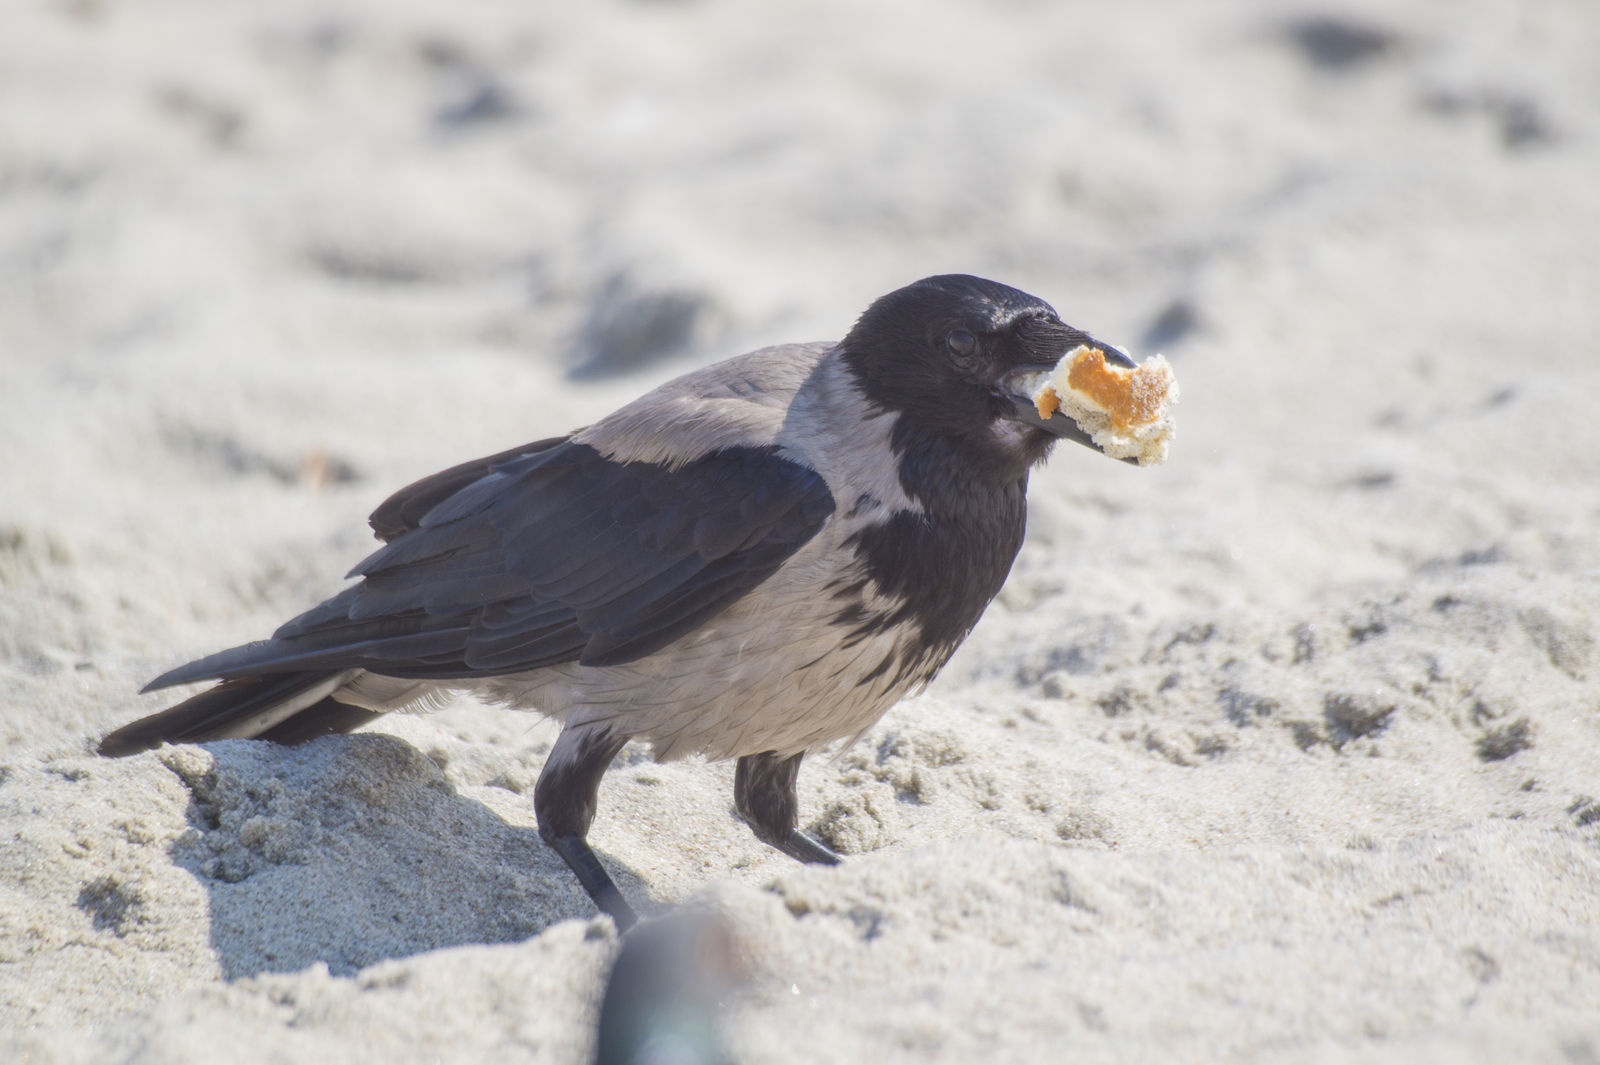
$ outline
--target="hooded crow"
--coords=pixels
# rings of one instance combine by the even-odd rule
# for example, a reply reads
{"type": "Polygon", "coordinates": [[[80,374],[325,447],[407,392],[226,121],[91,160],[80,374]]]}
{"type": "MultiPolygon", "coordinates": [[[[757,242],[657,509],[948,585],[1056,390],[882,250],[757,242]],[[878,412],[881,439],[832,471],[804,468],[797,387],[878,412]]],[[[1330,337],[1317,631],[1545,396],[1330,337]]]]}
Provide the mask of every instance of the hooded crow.
{"type": "Polygon", "coordinates": [[[291,744],[355,728],[391,711],[429,707],[454,690],[511,708],[536,710],[564,724],[534,790],[540,836],[565,860],[596,904],[625,929],[636,918],[586,841],[603,772],[629,739],[650,742],[656,758],[737,759],[734,805],[759,838],[802,862],[837,863],[837,855],[799,829],[796,777],[804,755],[862,735],[893,703],[935,677],[1002,586],[1024,537],[1028,473],[1062,437],[1094,445],[1068,418],[1041,419],[1021,381],[1083,343],[1102,349],[1113,363],[1133,365],[1119,350],[1063,323],[1049,304],[1016,289],[971,275],[931,276],[876,300],[841,342],[772,346],[674,379],[589,427],[450,468],[398,491],[369,518],[384,545],[349,573],[361,581],[280,627],[270,639],[223,651],[158,676],[145,691],[211,679],[222,683],[104,737],[99,753],[118,757],[170,743],[253,737],[291,744]]]}

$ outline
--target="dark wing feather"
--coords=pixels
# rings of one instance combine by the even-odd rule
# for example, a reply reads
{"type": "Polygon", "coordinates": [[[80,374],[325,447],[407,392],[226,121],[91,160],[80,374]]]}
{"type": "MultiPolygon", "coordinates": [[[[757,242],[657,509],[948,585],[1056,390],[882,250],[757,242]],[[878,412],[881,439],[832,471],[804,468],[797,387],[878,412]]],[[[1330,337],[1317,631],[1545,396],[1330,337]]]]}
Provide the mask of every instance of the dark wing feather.
{"type": "Polygon", "coordinates": [[[369,518],[369,524],[379,538],[387,542],[418,526],[421,518],[441,502],[489,473],[493,467],[520,457],[549,449],[566,441],[570,437],[560,436],[545,439],[494,455],[460,464],[422,479],[396,492],[376,508],[369,518]]]}
{"type": "Polygon", "coordinates": [[[489,676],[574,661],[589,665],[622,664],[651,654],[698,627],[765,580],[820,530],[834,511],[834,499],[819,474],[764,447],[717,451],[676,470],[653,464],[612,462],[585,445],[547,441],[481,462],[470,480],[448,471],[399,493],[374,514],[374,528],[398,531],[392,540],[351,571],[365,580],[283,626],[267,641],[220,653],[166,674],[150,686],[295,671],[365,668],[388,676],[443,679],[489,676]],[[432,500],[431,508],[418,514],[419,500],[432,500]]]}

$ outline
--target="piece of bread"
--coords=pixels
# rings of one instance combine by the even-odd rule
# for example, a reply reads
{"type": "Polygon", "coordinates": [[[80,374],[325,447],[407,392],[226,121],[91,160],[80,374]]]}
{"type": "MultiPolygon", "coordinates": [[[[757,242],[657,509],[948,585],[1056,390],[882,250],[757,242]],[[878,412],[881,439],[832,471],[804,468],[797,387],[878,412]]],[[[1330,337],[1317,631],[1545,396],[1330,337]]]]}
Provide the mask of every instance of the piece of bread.
{"type": "Polygon", "coordinates": [[[1135,369],[1109,365],[1101,349],[1080,345],[1065,355],[1049,373],[1039,373],[1031,383],[1030,393],[1041,418],[1069,416],[1106,455],[1115,458],[1136,458],[1141,466],[1163,463],[1176,430],[1170,409],[1180,392],[1165,357],[1156,354],[1135,369]]]}

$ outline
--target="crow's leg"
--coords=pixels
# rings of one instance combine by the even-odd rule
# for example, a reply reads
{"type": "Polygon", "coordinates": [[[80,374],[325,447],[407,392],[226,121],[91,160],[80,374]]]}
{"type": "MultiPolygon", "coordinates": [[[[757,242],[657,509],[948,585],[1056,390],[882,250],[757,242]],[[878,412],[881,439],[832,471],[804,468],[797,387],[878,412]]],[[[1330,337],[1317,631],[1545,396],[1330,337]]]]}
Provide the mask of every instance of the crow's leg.
{"type": "Polygon", "coordinates": [[[607,767],[625,744],[627,739],[613,735],[607,727],[591,725],[565,729],[554,746],[536,784],[534,798],[540,835],[569,867],[600,910],[612,916],[620,933],[637,922],[637,918],[585,839],[596,813],[598,786],[607,767]]]}
{"type": "Polygon", "coordinates": [[[841,858],[830,849],[799,830],[796,782],[803,755],[797,754],[783,760],[771,752],[740,757],[737,762],[735,785],[735,806],[758,838],[801,862],[820,864],[838,864],[841,858]]]}

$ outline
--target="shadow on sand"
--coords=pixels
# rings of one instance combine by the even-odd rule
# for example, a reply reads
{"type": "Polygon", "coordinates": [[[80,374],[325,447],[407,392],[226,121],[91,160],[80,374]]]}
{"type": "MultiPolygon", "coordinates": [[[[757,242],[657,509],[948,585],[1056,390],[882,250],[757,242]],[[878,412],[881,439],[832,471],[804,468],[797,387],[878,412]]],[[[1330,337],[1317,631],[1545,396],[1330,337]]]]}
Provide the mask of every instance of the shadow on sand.
{"type": "MultiPolygon", "coordinates": [[[[487,806],[458,792],[430,759],[404,740],[379,734],[326,737],[292,749],[263,741],[225,740],[197,748],[178,748],[164,758],[192,793],[187,815],[192,829],[171,847],[174,862],[194,875],[209,891],[212,941],[227,979],[298,970],[321,961],[336,975],[348,975],[379,961],[457,945],[516,942],[538,934],[556,921],[594,916],[594,906],[534,829],[530,796],[526,828],[509,824],[487,806]]],[[[635,872],[606,855],[606,864],[628,897],[644,902],[647,890],[635,872]]]]}

